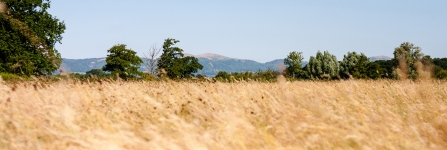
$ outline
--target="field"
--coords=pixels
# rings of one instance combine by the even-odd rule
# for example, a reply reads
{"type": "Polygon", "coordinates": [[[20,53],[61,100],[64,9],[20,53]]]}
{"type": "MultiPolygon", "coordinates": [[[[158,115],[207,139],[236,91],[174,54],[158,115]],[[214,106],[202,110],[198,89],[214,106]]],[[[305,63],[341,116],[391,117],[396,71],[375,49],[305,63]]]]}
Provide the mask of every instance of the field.
{"type": "Polygon", "coordinates": [[[96,82],[62,81],[51,83],[32,81],[13,83],[0,82],[0,149],[418,149],[447,149],[447,82],[435,80],[415,81],[402,81],[382,80],[374,81],[354,80],[323,82],[302,81],[288,82],[281,78],[275,83],[248,82],[228,83],[193,82],[189,81],[179,82],[168,81],[160,82],[137,82],[109,81],[96,82]]]}

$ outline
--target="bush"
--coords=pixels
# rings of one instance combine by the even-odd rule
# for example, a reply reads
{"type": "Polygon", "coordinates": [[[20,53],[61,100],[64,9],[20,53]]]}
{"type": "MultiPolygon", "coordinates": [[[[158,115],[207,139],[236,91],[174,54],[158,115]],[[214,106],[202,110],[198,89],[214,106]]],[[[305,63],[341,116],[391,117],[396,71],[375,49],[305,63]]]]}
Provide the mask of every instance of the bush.
{"type": "Polygon", "coordinates": [[[441,79],[447,79],[447,70],[442,70],[440,71],[435,74],[436,78],[441,79]]]}
{"type": "Polygon", "coordinates": [[[0,72],[0,74],[1,78],[5,81],[22,81],[24,78],[15,74],[0,72]]]}

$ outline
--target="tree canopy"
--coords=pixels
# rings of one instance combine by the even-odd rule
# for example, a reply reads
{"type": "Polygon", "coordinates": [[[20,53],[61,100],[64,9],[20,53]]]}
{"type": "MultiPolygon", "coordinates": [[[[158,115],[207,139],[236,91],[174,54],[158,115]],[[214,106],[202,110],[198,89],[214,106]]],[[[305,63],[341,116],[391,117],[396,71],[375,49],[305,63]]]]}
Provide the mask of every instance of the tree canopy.
{"type": "Polygon", "coordinates": [[[413,44],[408,42],[403,42],[399,47],[395,48],[393,55],[394,54],[393,62],[397,72],[402,72],[400,73],[411,79],[416,79],[418,74],[415,67],[415,63],[421,59],[424,55],[421,51],[421,48],[413,44]]]}
{"type": "Polygon", "coordinates": [[[110,71],[112,76],[118,74],[120,78],[126,79],[131,78],[138,77],[143,75],[143,72],[142,72],[138,70],[140,66],[143,62],[141,58],[136,55],[136,52],[130,49],[126,49],[126,45],[124,44],[120,44],[114,46],[107,51],[111,54],[109,54],[106,59],[106,64],[103,68],[104,71],[110,71]]]}
{"type": "Polygon", "coordinates": [[[184,50],[178,47],[174,47],[172,46],[179,42],[180,41],[173,39],[169,38],[165,40],[165,41],[162,48],[163,52],[159,59],[157,66],[159,71],[159,74],[163,74],[163,70],[165,72],[168,77],[172,79],[179,78],[184,78],[193,77],[192,73],[196,73],[199,69],[203,69],[203,66],[199,63],[197,58],[190,56],[184,57],[183,51],[184,50]]]}
{"type": "Polygon", "coordinates": [[[286,69],[286,73],[287,75],[292,77],[295,78],[303,76],[304,72],[302,70],[302,62],[304,58],[302,55],[302,52],[298,52],[295,51],[291,52],[290,52],[288,56],[284,59],[284,64],[285,64],[287,68],[286,69]]]}
{"type": "Polygon", "coordinates": [[[350,78],[351,76],[355,78],[368,78],[367,76],[368,68],[367,68],[370,61],[368,57],[365,54],[361,53],[359,54],[355,52],[348,52],[348,54],[343,56],[345,57],[343,59],[340,63],[340,74],[345,78],[350,78]]]}
{"type": "Polygon", "coordinates": [[[326,52],[325,50],[323,55],[319,50],[316,55],[316,57],[312,56],[310,57],[309,62],[306,68],[309,74],[311,79],[320,78],[329,78],[338,77],[339,75],[339,63],[337,60],[336,56],[331,54],[327,51],[326,52]]]}
{"type": "Polygon", "coordinates": [[[50,74],[60,66],[61,62],[61,57],[54,45],[62,40],[62,34],[65,30],[65,24],[58,19],[47,12],[50,7],[50,0],[28,0],[24,1],[10,0],[4,0],[0,2],[0,72],[7,72],[22,75],[37,75],[50,74]]]}

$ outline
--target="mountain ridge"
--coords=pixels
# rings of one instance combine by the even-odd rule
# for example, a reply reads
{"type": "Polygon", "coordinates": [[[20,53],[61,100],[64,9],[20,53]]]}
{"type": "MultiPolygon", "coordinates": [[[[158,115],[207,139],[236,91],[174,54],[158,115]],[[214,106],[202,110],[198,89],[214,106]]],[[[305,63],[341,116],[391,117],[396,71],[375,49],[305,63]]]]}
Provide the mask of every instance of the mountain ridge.
{"type": "MultiPolygon", "coordinates": [[[[184,57],[185,56],[192,56],[196,57],[199,61],[199,63],[203,65],[203,69],[197,72],[208,76],[212,76],[216,75],[219,71],[234,72],[241,72],[250,71],[255,72],[261,70],[265,70],[270,69],[279,71],[284,69],[285,67],[283,59],[277,59],[263,63],[258,62],[253,60],[233,58],[218,54],[211,53],[207,53],[196,55],[185,53],[184,57]]],[[[105,59],[107,57],[102,57],[100,58],[71,59],[63,58],[62,63],[60,70],[67,72],[78,72],[83,73],[88,71],[92,69],[97,69],[101,68],[106,64],[105,59]]],[[[374,56],[370,57],[372,61],[379,60],[386,60],[391,59],[391,57],[380,55],[382,56],[374,56]]],[[[148,61],[144,61],[139,70],[146,71],[145,64],[148,61]]],[[[303,61],[303,66],[307,65],[307,61],[303,61]]],[[[146,58],[141,58],[144,60],[146,58]]]]}

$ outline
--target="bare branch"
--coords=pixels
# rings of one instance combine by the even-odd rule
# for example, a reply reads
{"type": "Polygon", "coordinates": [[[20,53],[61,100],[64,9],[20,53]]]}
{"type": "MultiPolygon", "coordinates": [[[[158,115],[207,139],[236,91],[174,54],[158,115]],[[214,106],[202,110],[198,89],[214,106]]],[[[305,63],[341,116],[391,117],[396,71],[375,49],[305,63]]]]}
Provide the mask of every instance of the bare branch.
{"type": "Polygon", "coordinates": [[[144,54],[146,62],[145,64],[148,69],[149,73],[155,76],[156,76],[157,58],[159,55],[162,49],[163,48],[158,48],[156,44],[153,44],[150,48],[147,54],[147,56],[145,52],[144,54]]]}

